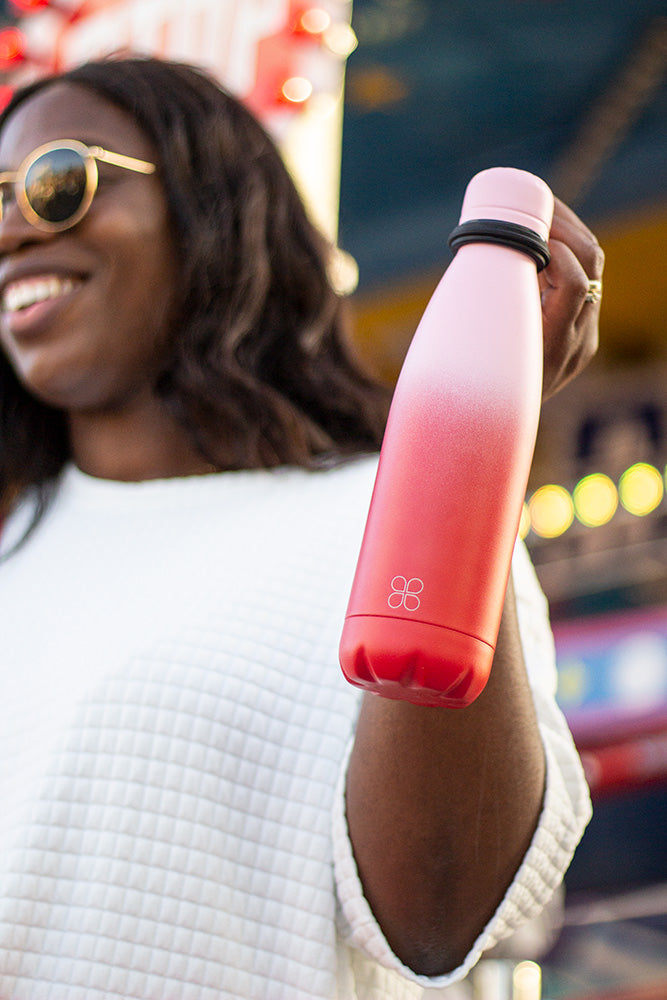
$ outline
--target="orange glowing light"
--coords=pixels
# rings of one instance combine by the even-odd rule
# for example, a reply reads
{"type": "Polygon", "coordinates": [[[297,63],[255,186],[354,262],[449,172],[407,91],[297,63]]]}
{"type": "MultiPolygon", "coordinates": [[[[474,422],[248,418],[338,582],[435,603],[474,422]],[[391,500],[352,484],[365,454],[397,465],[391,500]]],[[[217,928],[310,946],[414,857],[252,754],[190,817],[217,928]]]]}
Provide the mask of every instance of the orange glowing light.
{"type": "Polygon", "coordinates": [[[26,57],[25,50],[25,39],[23,34],[18,28],[10,27],[0,31],[0,69],[7,70],[24,61],[26,57]]]}
{"type": "Polygon", "coordinates": [[[30,13],[47,7],[51,5],[51,0],[11,0],[12,6],[22,13],[30,13]]]}

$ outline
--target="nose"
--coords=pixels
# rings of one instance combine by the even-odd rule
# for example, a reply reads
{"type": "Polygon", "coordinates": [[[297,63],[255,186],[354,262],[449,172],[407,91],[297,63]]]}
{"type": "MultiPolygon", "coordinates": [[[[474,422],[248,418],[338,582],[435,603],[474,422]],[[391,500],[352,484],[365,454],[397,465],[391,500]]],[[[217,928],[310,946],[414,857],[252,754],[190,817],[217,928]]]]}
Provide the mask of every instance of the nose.
{"type": "Polygon", "coordinates": [[[19,207],[14,197],[9,197],[3,191],[2,204],[2,210],[0,214],[0,256],[4,256],[15,252],[25,246],[46,242],[52,238],[52,234],[37,229],[26,220],[19,207]]]}

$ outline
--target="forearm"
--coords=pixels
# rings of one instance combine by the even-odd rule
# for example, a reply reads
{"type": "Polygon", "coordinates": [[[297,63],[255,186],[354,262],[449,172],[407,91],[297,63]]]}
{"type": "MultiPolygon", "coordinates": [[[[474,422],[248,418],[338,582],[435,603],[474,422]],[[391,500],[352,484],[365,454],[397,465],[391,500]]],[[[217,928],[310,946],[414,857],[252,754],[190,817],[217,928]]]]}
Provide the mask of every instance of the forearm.
{"type": "Polygon", "coordinates": [[[530,843],[540,813],[544,786],[544,758],[522,656],[511,584],[489,683],[475,703],[464,710],[425,708],[365,695],[347,780],[347,815],[354,852],[366,896],[395,954],[414,971],[434,975],[456,967],[496,908],[512,880],[530,843]]]}

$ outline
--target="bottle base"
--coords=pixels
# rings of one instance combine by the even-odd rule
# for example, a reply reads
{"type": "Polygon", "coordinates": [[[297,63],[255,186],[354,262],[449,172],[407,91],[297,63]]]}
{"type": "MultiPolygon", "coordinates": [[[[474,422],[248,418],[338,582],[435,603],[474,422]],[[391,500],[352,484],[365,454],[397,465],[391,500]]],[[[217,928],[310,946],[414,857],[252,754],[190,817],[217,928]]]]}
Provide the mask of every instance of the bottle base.
{"type": "Polygon", "coordinates": [[[495,649],[485,641],[450,628],[389,616],[353,615],[346,618],[339,650],[341,667],[348,681],[354,685],[387,698],[402,700],[421,705],[460,708],[470,705],[479,695],[487,682],[495,649]]]}

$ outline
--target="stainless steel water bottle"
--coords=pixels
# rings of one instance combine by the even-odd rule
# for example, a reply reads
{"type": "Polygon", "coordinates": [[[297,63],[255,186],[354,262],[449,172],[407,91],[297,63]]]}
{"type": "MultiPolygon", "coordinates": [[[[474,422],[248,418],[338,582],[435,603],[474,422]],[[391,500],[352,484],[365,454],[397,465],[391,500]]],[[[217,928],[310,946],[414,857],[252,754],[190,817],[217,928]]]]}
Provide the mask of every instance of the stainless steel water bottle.
{"type": "Polygon", "coordinates": [[[537,273],[549,260],[547,240],[553,212],[553,195],[545,183],[530,173],[512,168],[493,168],[476,175],[467,186],[459,225],[449,237],[455,256],[429,302],[407,354],[394,393],[379,462],[378,470],[340,645],[340,663],[348,681],[379,694],[427,705],[465,706],[478,696],[489,676],[539,421],[542,380],[542,319],[537,273]]]}

